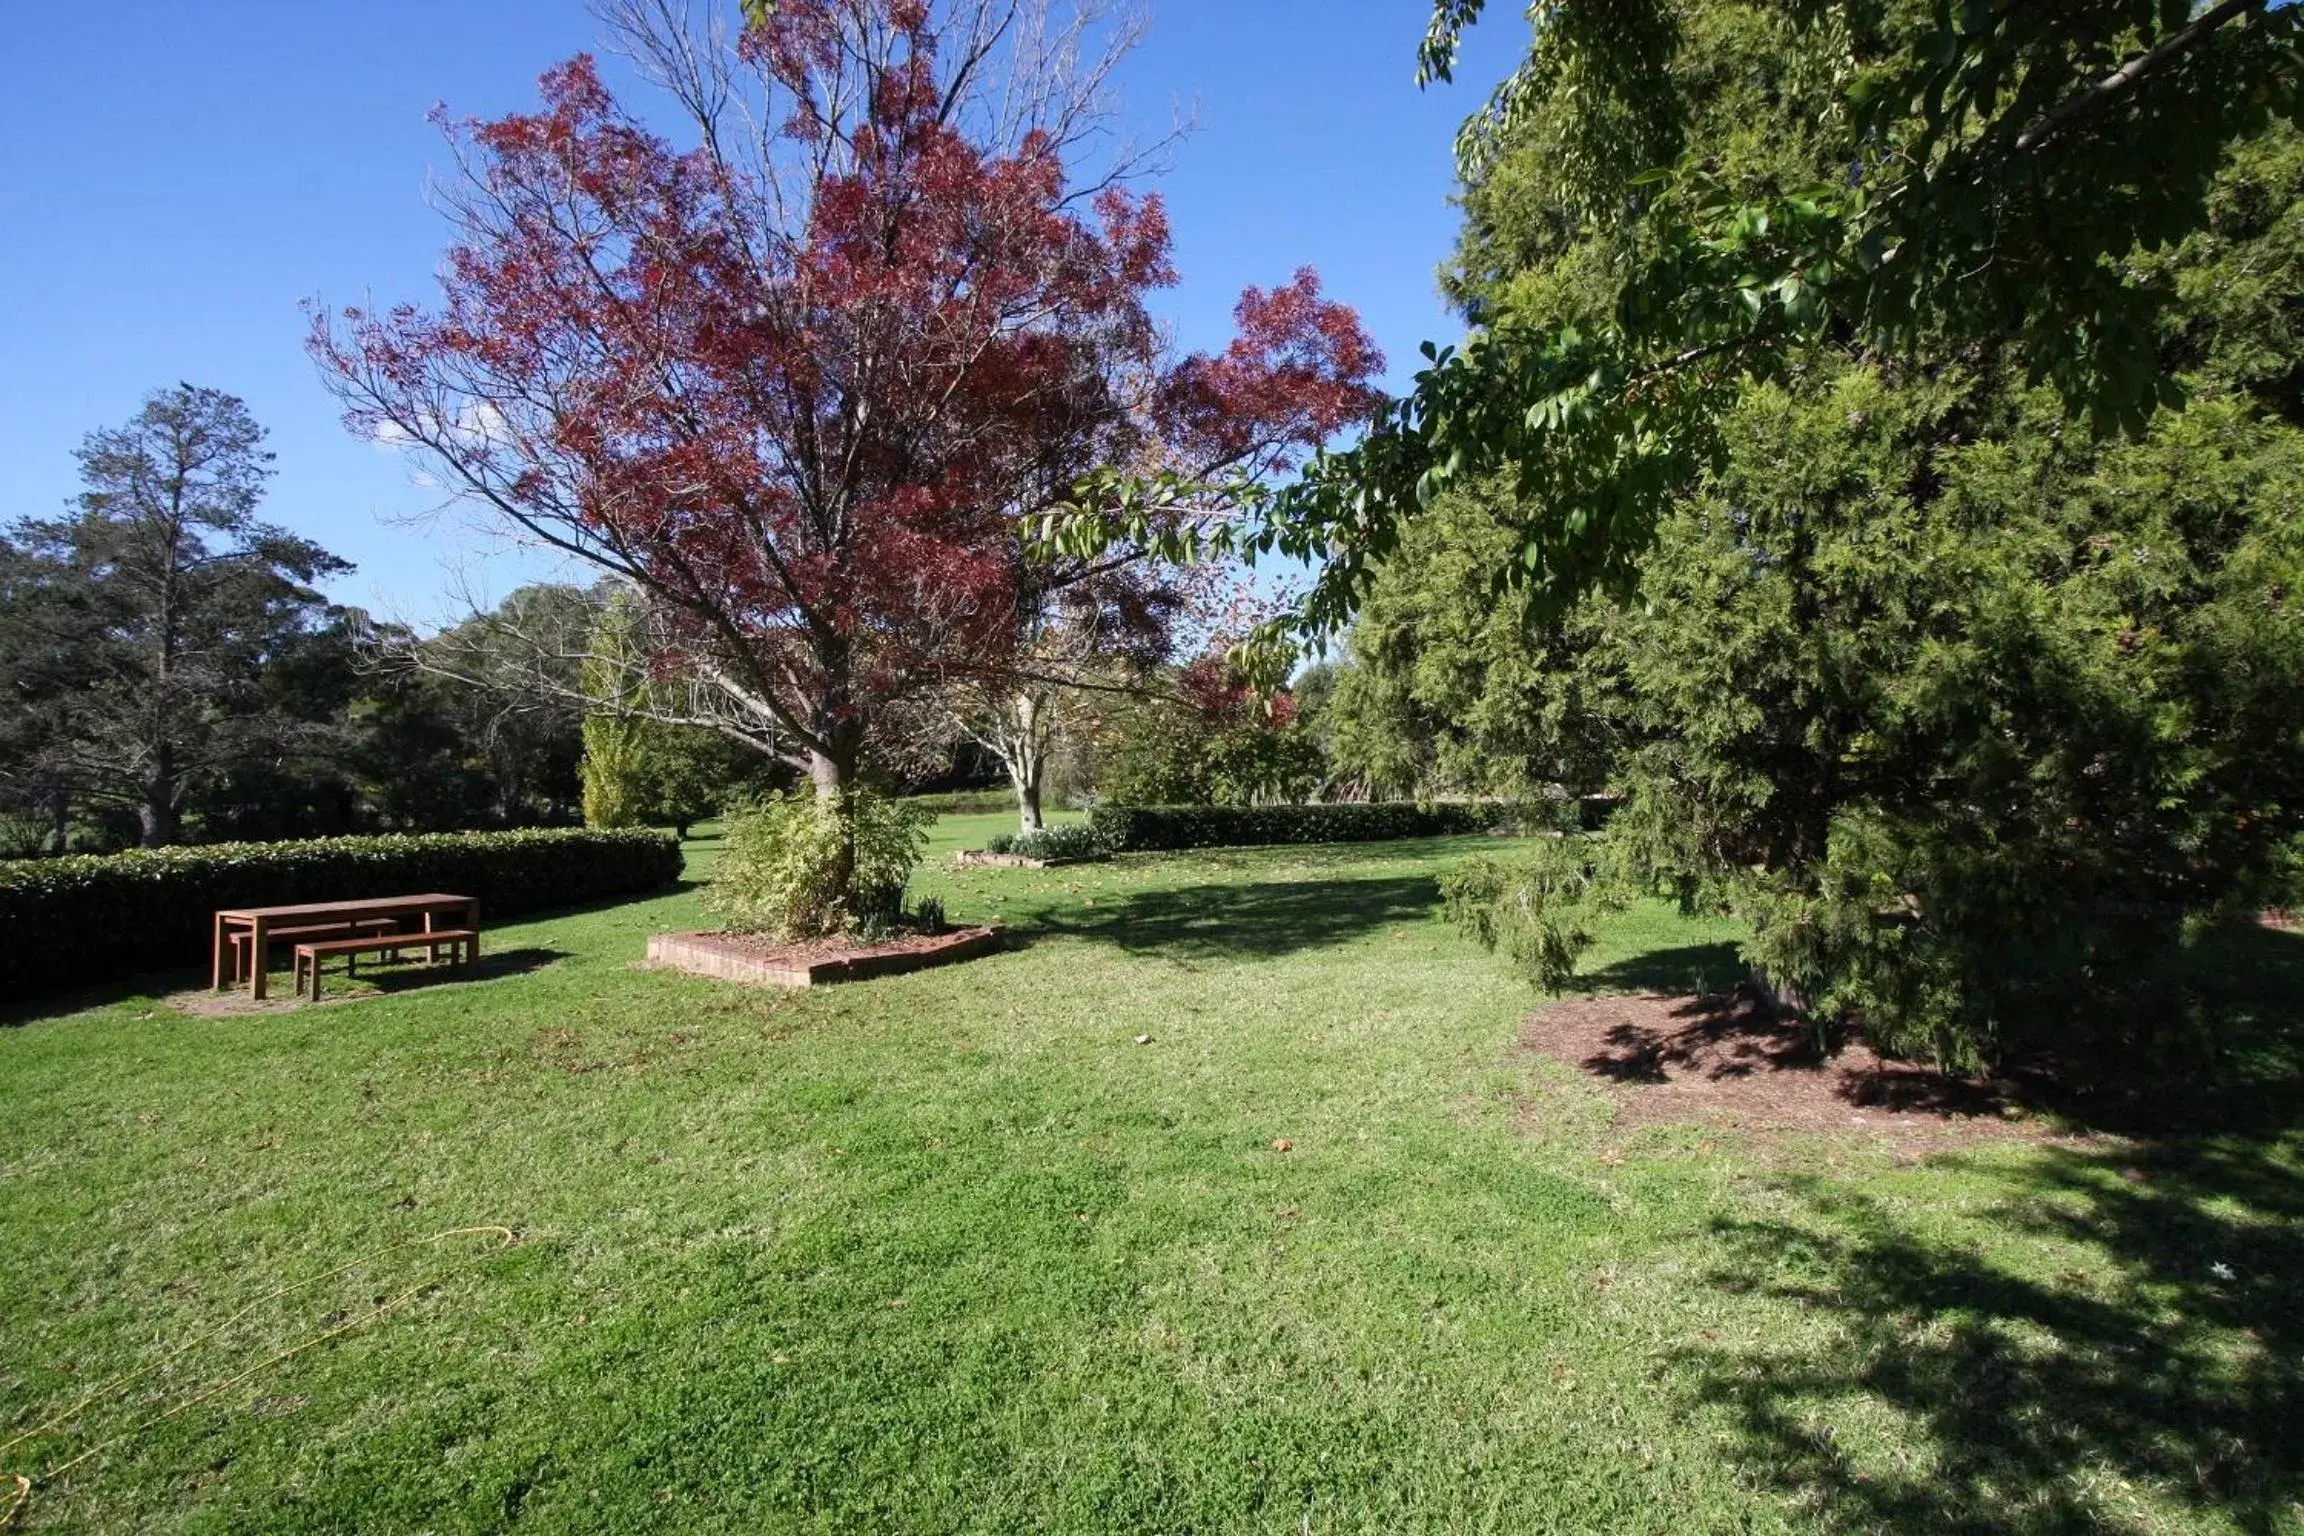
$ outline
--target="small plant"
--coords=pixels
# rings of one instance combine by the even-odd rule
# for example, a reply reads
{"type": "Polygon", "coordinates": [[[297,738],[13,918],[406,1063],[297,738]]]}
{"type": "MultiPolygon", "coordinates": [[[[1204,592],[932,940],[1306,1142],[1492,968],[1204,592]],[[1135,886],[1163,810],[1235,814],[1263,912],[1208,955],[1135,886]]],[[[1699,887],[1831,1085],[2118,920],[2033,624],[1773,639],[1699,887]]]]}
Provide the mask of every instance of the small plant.
{"type": "Polygon", "coordinates": [[[884,934],[901,913],[904,887],[924,848],[929,812],[869,791],[858,790],[836,801],[807,792],[771,797],[731,820],[705,905],[736,931],[771,933],[791,940],[878,928],[884,934]]]}
{"type": "Polygon", "coordinates": [[[995,854],[1008,854],[1014,851],[1014,847],[1020,834],[1008,832],[1000,832],[988,837],[986,844],[986,851],[995,854]]]}
{"type": "Polygon", "coordinates": [[[934,935],[946,932],[949,926],[944,905],[939,897],[923,896],[914,907],[914,926],[923,934],[934,935]]]}

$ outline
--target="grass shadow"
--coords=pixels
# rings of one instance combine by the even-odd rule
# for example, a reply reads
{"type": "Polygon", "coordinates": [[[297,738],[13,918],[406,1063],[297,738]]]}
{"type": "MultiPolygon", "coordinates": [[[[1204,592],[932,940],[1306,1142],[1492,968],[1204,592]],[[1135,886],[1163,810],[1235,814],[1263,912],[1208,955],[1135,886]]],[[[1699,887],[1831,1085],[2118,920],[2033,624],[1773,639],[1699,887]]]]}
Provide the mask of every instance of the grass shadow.
{"type": "Polygon", "coordinates": [[[1439,891],[1432,875],[1362,880],[1307,880],[1203,885],[1138,892],[1119,899],[1106,908],[1028,911],[1016,932],[1025,942],[1040,936],[1065,935],[1109,943],[1132,954],[1160,953],[1187,960],[1275,958],[1344,943],[1397,924],[1421,922],[1431,916],[1439,891]]]}

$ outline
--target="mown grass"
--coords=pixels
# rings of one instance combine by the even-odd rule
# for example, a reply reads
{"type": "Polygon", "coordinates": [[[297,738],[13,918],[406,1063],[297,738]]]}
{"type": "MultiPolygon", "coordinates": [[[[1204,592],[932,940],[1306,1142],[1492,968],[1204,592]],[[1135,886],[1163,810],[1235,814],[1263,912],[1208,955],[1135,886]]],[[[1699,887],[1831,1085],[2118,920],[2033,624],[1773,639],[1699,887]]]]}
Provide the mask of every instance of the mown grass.
{"type": "MultiPolygon", "coordinates": [[[[0,1459],[31,1474],[106,1446],[32,1495],[26,1527],[104,1531],[1119,1531],[2302,1530],[2304,1142],[2290,1054],[2304,937],[2238,934],[2217,960],[2263,1059],[2187,1131],[2152,1140],[1993,1145],[1913,1163],[1851,1138],[1743,1139],[1693,1128],[1617,1129],[1602,1090],[1513,1047],[1530,996],[1437,921],[1433,877],[1484,841],[1146,857],[1051,871],[951,870],[947,856],[1006,820],[947,817],[925,882],[963,921],[998,914],[1017,934],[1011,952],[965,966],[798,996],[753,992],[633,967],[646,933],[698,922],[692,892],[493,931],[498,970],[318,1008],[199,1018],[124,992],[18,1016],[0,1046],[0,1441],[128,1371],[158,1367],[0,1459]],[[270,1297],[396,1243],[373,1262],[270,1297]]],[[[1732,934],[1651,909],[1626,915],[1595,962],[1611,986],[1725,981],[1732,934]]]]}

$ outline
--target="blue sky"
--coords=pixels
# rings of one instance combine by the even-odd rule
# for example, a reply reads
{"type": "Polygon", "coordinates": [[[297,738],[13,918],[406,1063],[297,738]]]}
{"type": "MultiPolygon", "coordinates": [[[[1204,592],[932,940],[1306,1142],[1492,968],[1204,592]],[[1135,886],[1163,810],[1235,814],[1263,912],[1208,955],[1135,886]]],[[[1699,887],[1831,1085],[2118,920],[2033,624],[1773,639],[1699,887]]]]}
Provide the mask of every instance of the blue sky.
{"type": "MultiPolygon", "coordinates": [[[[182,379],[239,393],[271,431],[278,471],[267,514],[358,564],[332,591],[341,600],[425,621],[453,613],[459,585],[496,595],[549,567],[454,518],[425,529],[405,522],[438,503],[400,460],[347,435],[303,352],[300,301],[425,300],[446,235],[423,190],[446,156],[425,114],[436,103],[482,117],[530,105],[540,70],[595,43],[598,28],[579,0],[105,0],[11,7],[0,75],[0,521],[57,512],[76,488],[71,451],[88,430],[127,418],[148,391],[182,379]]],[[[1160,299],[1186,347],[1221,345],[1238,290],[1316,264],[1331,294],[1357,305],[1403,381],[1422,339],[1454,334],[1431,279],[1452,238],[1450,147],[1456,122],[1507,69],[1525,32],[1503,16],[1478,30],[1458,86],[1418,92],[1412,65],[1426,10],[1420,0],[1153,0],[1151,34],[1122,81],[1129,117],[1154,130],[1196,106],[1199,128],[1159,186],[1170,202],[1183,285],[1160,299]]]]}

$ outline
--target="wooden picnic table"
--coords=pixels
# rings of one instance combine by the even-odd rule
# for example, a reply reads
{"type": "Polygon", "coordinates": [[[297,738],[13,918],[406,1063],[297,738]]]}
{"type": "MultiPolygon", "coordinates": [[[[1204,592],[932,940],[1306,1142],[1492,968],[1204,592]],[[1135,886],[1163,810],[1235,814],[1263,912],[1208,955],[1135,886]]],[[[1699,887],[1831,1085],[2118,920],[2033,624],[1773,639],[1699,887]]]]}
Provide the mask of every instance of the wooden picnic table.
{"type": "MultiPolygon", "coordinates": [[[[212,982],[214,990],[224,990],[228,937],[235,929],[249,930],[251,999],[265,999],[269,935],[273,928],[351,924],[363,919],[422,920],[425,932],[433,929],[439,916],[452,913],[461,915],[459,926],[476,934],[481,930],[479,901],[465,894],[429,893],[405,896],[221,910],[214,914],[212,982]]],[[[472,942],[472,954],[477,958],[477,938],[472,942]]]]}

